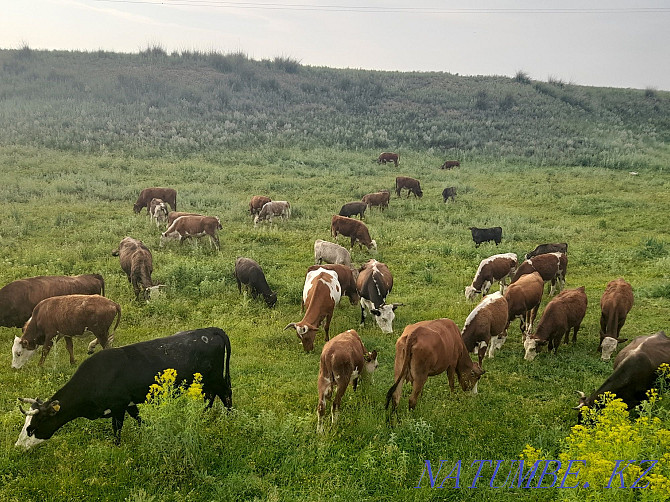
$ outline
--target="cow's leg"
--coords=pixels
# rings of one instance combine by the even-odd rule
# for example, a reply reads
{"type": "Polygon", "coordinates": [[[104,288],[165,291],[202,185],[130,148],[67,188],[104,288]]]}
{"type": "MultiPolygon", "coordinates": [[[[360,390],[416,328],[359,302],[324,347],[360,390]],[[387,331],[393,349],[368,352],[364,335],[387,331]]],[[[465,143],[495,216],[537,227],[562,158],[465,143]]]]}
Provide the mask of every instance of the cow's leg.
{"type": "Polygon", "coordinates": [[[121,429],[122,429],[125,416],[125,409],[122,409],[120,412],[118,411],[112,413],[112,422],[113,434],[115,438],[115,443],[117,446],[120,444],[121,434],[121,429]]]}
{"type": "Polygon", "coordinates": [[[449,384],[450,389],[453,394],[455,391],[455,379],[454,381],[455,376],[455,372],[454,367],[450,366],[447,369],[447,373],[449,384]]]}
{"type": "Polygon", "coordinates": [[[362,326],[364,325],[365,317],[365,313],[364,315],[365,309],[363,304],[361,300],[360,306],[361,308],[361,315],[360,326],[362,326]]]}
{"type": "Polygon", "coordinates": [[[556,279],[555,277],[551,279],[551,288],[549,293],[549,297],[551,297],[555,294],[556,284],[556,279]]]}
{"type": "Polygon", "coordinates": [[[485,341],[480,346],[478,350],[478,357],[480,368],[482,365],[483,359],[486,354],[488,347],[485,341]]]}
{"type": "Polygon", "coordinates": [[[348,386],[351,378],[347,375],[340,375],[335,381],[337,388],[336,394],[333,400],[331,410],[332,423],[336,422],[338,418],[342,399],[348,386]]]}
{"type": "Polygon", "coordinates": [[[353,252],[353,247],[356,241],[356,239],[353,235],[351,238],[351,247],[350,247],[353,252]]]}
{"type": "Polygon", "coordinates": [[[134,404],[132,404],[128,406],[126,410],[131,417],[136,420],[137,424],[141,425],[142,421],[137,406],[134,404]]]}
{"type": "Polygon", "coordinates": [[[39,366],[42,366],[47,356],[53,345],[53,339],[51,338],[47,338],[43,346],[41,358],[39,362],[39,366]]]}
{"type": "Polygon", "coordinates": [[[331,314],[327,315],[325,319],[324,329],[325,331],[325,340],[328,341],[329,339],[329,329],[332,316],[332,312],[331,314]]]}
{"type": "Polygon", "coordinates": [[[419,397],[420,397],[424,385],[427,380],[427,373],[421,373],[413,375],[412,390],[409,399],[409,409],[412,410],[415,408],[419,397]]]}
{"type": "MultiPolygon", "coordinates": [[[[574,344],[576,343],[577,335],[578,332],[581,326],[580,324],[576,326],[575,325],[573,332],[572,343],[574,344]]],[[[566,343],[567,345],[567,340],[566,343]]]]}
{"type": "Polygon", "coordinates": [[[332,393],[332,382],[327,378],[320,375],[318,381],[318,387],[319,399],[317,407],[317,433],[323,433],[323,419],[326,409],[326,400],[331,399],[332,393]]]}
{"type": "Polygon", "coordinates": [[[71,337],[65,337],[65,342],[68,353],[69,351],[70,359],[70,364],[72,365],[76,364],[76,362],[73,353],[73,342],[71,337]]]}

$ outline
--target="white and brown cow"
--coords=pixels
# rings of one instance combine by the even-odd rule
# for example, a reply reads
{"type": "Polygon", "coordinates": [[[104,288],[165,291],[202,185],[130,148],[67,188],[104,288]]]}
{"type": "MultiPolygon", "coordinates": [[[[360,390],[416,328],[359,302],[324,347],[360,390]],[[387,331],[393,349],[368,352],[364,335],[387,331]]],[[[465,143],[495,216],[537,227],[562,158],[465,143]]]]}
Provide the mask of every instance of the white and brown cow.
{"type": "Polygon", "coordinates": [[[524,341],[527,334],[531,334],[533,324],[542,299],[544,286],[544,282],[538,271],[533,273],[524,275],[506,289],[504,296],[508,303],[508,324],[517,317],[521,319],[520,326],[524,341]]]}
{"type": "Polygon", "coordinates": [[[156,226],[159,227],[161,223],[166,223],[169,211],[168,204],[161,199],[155,198],[151,202],[149,208],[149,213],[151,220],[155,221],[156,226]]]}
{"type": "Polygon", "coordinates": [[[331,235],[336,238],[340,234],[346,237],[350,237],[351,243],[351,249],[353,249],[354,243],[358,242],[360,247],[365,246],[368,250],[377,251],[377,246],[376,241],[371,239],[367,226],[362,222],[352,218],[337,215],[333,215],[331,222],[331,235]]]}
{"type": "Polygon", "coordinates": [[[171,211],[168,213],[167,220],[167,226],[169,226],[178,218],[182,216],[205,216],[203,215],[198,213],[186,212],[171,211]]]}
{"type": "Polygon", "coordinates": [[[478,268],[471,285],[465,288],[465,296],[467,300],[473,301],[477,294],[486,295],[494,282],[500,282],[500,292],[503,293],[506,285],[506,280],[515,272],[517,265],[517,256],[514,252],[494,255],[481,261],[478,268]]]}
{"type": "Polygon", "coordinates": [[[492,359],[496,351],[503,346],[507,335],[506,330],[508,323],[508,306],[507,301],[499,291],[483,298],[481,302],[476,306],[466,319],[461,335],[468,351],[477,355],[481,367],[485,353],[492,359]]]}
{"type": "Polygon", "coordinates": [[[307,273],[317,270],[320,268],[336,272],[341,289],[341,294],[345,295],[349,298],[351,305],[355,305],[359,303],[360,299],[356,285],[356,280],[358,276],[358,271],[348,266],[340,264],[324,264],[322,265],[314,265],[307,268],[307,273]]]}
{"type": "Polygon", "coordinates": [[[204,237],[205,235],[209,236],[210,244],[216,247],[220,251],[219,239],[217,234],[219,229],[223,229],[218,217],[198,216],[181,216],[172,223],[165,232],[161,234],[160,244],[161,248],[167,240],[178,239],[181,245],[187,238],[197,238],[204,237]]]}
{"type": "Polygon", "coordinates": [[[285,201],[270,201],[263,205],[263,206],[259,213],[254,217],[254,227],[260,222],[267,221],[271,224],[274,217],[278,217],[284,219],[289,219],[291,215],[291,210],[289,202],[285,201]]]}
{"type": "Polygon", "coordinates": [[[272,201],[270,197],[257,195],[251,198],[249,205],[249,210],[252,217],[260,213],[263,206],[267,203],[272,201]]]}
{"type": "Polygon", "coordinates": [[[370,352],[366,350],[360,337],[354,329],[339,334],[325,344],[321,353],[318,381],[317,432],[323,433],[323,419],[326,409],[326,400],[331,399],[334,388],[338,388],[332,401],[331,414],[332,423],[336,422],[344,393],[351,381],[354,391],[357,389],[358,380],[361,375],[372,374],[378,366],[377,351],[370,352]]]}
{"type": "Polygon", "coordinates": [[[152,200],[152,199],[157,198],[163,200],[171,206],[172,210],[177,211],[177,206],[176,204],[177,194],[176,190],[171,188],[152,187],[143,189],[133,207],[134,213],[140,213],[142,209],[146,207],[148,211],[152,200]]]}
{"type": "Polygon", "coordinates": [[[126,237],[120,241],[119,246],[116,250],[112,251],[112,255],[119,257],[122,270],[126,273],[127,277],[133,288],[136,300],[139,300],[141,292],[143,294],[143,298],[148,300],[152,291],[160,286],[154,284],[152,280],[153,264],[151,251],[146,247],[142,241],[131,237],[126,237]]]}
{"type": "Polygon", "coordinates": [[[554,252],[537,255],[526,260],[518,267],[512,279],[512,283],[516,282],[522,276],[536,271],[540,274],[544,282],[551,282],[551,288],[549,296],[553,296],[556,292],[560,292],[564,288],[568,261],[566,253],[554,252]]]}
{"type": "Polygon", "coordinates": [[[604,292],[601,298],[600,337],[599,349],[601,352],[601,359],[605,361],[610,359],[618,344],[628,340],[619,338],[620,331],[624,324],[627,316],[633,305],[634,300],[632,286],[621,277],[608,283],[604,292]]]}
{"type": "Polygon", "coordinates": [[[393,277],[387,265],[374,259],[371,259],[359,269],[359,274],[356,283],[357,290],[360,296],[361,312],[361,325],[364,324],[366,307],[373,314],[378,325],[384,333],[392,333],[393,329],[392,324],[395,317],[395,311],[398,306],[402,306],[402,303],[398,303],[386,304],[386,296],[391,292],[393,285],[393,277]]]}

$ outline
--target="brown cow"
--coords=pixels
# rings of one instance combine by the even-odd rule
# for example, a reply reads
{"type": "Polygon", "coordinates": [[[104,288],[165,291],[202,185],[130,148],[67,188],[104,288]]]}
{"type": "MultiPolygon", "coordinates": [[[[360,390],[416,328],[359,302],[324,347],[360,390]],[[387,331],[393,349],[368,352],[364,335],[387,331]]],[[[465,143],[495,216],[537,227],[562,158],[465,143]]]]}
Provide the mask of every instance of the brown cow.
{"type": "Polygon", "coordinates": [[[126,237],[120,241],[119,246],[116,250],[112,251],[112,256],[119,256],[121,268],[126,274],[132,286],[135,293],[136,300],[139,300],[140,292],[142,292],[144,299],[148,299],[151,289],[154,285],[151,276],[153,270],[152,257],[151,251],[144,245],[142,241],[130,237],[126,237]]]}
{"type": "Polygon", "coordinates": [[[460,161],[448,160],[441,166],[439,167],[442,169],[451,169],[455,167],[460,167],[460,161]]]}
{"type": "Polygon", "coordinates": [[[494,282],[500,282],[500,293],[504,293],[506,279],[516,270],[517,262],[517,255],[514,253],[506,253],[491,256],[481,261],[471,284],[465,288],[465,295],[466,299],[472,301],[477,294],[486,295],[494,282]]]}
{"type": "Polygon", "coordinates": [[[359,247],[366,246],[368,250],[377,251],[377,246],[376,241],[371,239],[367,226],[362,222],[352,218],[344,217],[337,215],[333,215],[331,222],[331,235],[336,238],[338,234],[351,238],[351,248],[352,250],[355,242],[359,242],[359,247]]]}
{"type": "Polygon", "coordinates": [[[601,360],[609,360],[618,343],[622,343],[628,340],[619,338],[620,331],[624,324],[627,316],[633,305],[634,300],[632,288],[630,284],[622,278],[608,282],[604,293],[601,298],[600,339],[599,350],[601,350],[601,360]]]}
{"type": "Polygon", "coordinates": [[[372,374],[378,366],[376,351],[368,352],[365,348],[359,335],[354,329],[339,334],[325,344],[321,352],[318,382],[317,433],[323,433],[323,419],[326,409],[326,400],[331,399],[334,387],[338,389],[332,402],[331,413],[332,424],[336,422],[343,396],[351,380],[355,392],[361,374],[372,374]]]}
{"type": "Polygon", "coordinates": [[[67,295],[44,299],[38,304],[33,311],[32,317],[27,321],[23,329],[23,336],[15,338],[12,350],[12,368],[21,368],[35,353],[38,345],[42,345],[42,355],[38,365],[42,365],[54,342],[54,338],[58,339],[64,336],[67,349],[70,355],[70,363],[75,365],[72,336],[81,336],[87,331],[91,332],[96,338],[88,345],[88,354],[92,353],[99,342],[105,349],[111,347],[116,329],[121,319],[121,309],[119,304],[99,295],[67,295]],[[118,321],[110,335],[109,330],[115,317],[118,321]]]}
{"type": "Polygon", "coordinates": [[[360,299],[356,285],[356,279],[358,276],[358,271],[342,264],[323,264],[321,265],[315,265],[311,266],[307,269],[307,273],[314,271],[320,268],[333,271],[337,273],[337,277],[341,288],[341,294],[345,295],[349,298],[351,305],[355,305],[359,303],[360,299]]]}
{"type": "Polygon", "coordinates": [[[22,328],[26,322],[31,316],[34,308],[39,302],[49,297],[74,294],[105,294],[105,285],[103,277],[98,274],[86,274],[75,276],[40,276],[16,280],[4,286],[0,291],[0,326],[22,328]]]}
{"type": "Polygon", "coordinates": [[[587,299],[584,286],[576,289],[564,290],[548,303],[538,324],[536,333],[529,336],[524,343],[525,354],[524,359],[530,361],[534,359],[543,346],[548,344],[548,351],[554,350],[554,354],[556,354],[562,338],[565,338],[563,343],[568,344],[570,330],[573,329],[572,344],[576,343],[576,338],[587,309],[587,299]]]}
{"type": "Polygon", "coordinates": [[[370,208],[374,206],[379,207],[381,211],[388,207],[390,199],[390,192],[386,190],[384,191],[367,194],[363,196],[362,201],[370,208]]]}
{"type": "Polygon", "coordinates": [[[551,287],[549,296],[553,296],[556,292],[560,292],[565,284],[565,278],[567,270],[568,259],[566,254],[558,252],[552,252],[538,255],[525,260],[517,269],[511,282],[514,283],[522,276],[537,271],[541,276],[544,282],[551,282],[551,287]]]}
{"type": "Polygon", "coordinates": [[[177,207],[176,203],[177,193],[175,189],[170,188],[151,187],[142,190],[138,198],[133,207],[135,213],[140,213],[142,209],[146,207],[148,211],[152,199],[157,198],[161,199],[171,206],[172,210],[176,211],[177,207]]]}
{"type": "Polygon", "coordinates": [[[264,196],[256,195],[251,198],[249,205],[249,210],[252,217],[260,213],[261,209],[266,203],[271,202],[271,198],[264,196]]]}
{"type": "Polygon", "coordinates": [[[181,216],[172,223],[165,232],[161,234],[160,245],[162,247],[165,241],[172,239],[178,239],[181,245],[188,238],[195,237],[199,238],[206,235],[209,236],[210,244],[215,246],[217,250],[220,250],[219,239],[217,235],[218,230],[223,228],[218,217],[198,216],[181,216]]]}
{"type": "Polygon", "coordinates": [[[508,306],[507,301],[499,291],[483,298],[481,302],[476,306],[466,319],[461,335],[467,350],[478,355],[479,366],[482,365],[484,355],[488,353],[489,358],[493,358],[495,351],[502,347],[507,337],[506,329],[508,324],[508,306]]]}
{"type": "Polygon", "coordinates": [[[377,160],[378,165],[379,164],[385,164],[388,162],[393,162],[396,167],[397,167],[399,160],[399,156],[397,153],[385,152],[380,154],[377,160]]]}
{"type": "Polygon", "coordinates": [[[450,389],[454,393],[454,374],[458,375],[459,382],[463,390],[476,394],[478,380],[485,372],[477,363],[473,363],[462,339],[457,325],[450,319],[443,318],[438,320],[423,321],[407,326],[396,343],[395,362],[394,367],[395,383],[387,393],[385,406],[392,402],[392,411],[395,411],[401,398],[403,381],[412,382],[412,392],[409,398],[409,410],[414,409],[428,376],[434,376],[447,371],[450,389]]]}
{"type": "Polygon", "coordinates": [[[171,211],[168,213],[167,220],[167,226],[169,226],[178,218],[182,216],[202,216],[204,215],[198,213],[186,212],[171,211]]]}
{"type": "Polygon", "coordinates": [[[508,303],[508,327],[510,322],[517,317],[521,318],[520,327],[523,334],[523,339],[532,332],[532,326],[538,311],[542,298],[544,286],[544,282],[538,271],[533,273],[524,275],[517,281],[511,284],[505,291],[504,296],[508,303]]]}
{"type": "Polygon", "coordinates": [[[395,190],[398,197],[400,197],[402,189],[408,189],[408,198],[411,192],[417,197],[421,198],[423,194],[421,189],[419,180],[409,177],[400,176],[396,177],[395,190]]]}

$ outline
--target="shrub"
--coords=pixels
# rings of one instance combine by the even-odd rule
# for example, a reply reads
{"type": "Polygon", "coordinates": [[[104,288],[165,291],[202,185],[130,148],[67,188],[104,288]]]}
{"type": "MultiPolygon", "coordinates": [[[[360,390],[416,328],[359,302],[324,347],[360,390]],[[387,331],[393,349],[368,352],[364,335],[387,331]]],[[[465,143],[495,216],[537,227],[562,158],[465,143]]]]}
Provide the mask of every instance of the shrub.
{"type": "Polygon", "coordinates": [[[522,70],[518,70],[515,75],[514,80],[519,83],[526,84],[530,84],[531,82],[530,76],[526,72],[522,70]]]}

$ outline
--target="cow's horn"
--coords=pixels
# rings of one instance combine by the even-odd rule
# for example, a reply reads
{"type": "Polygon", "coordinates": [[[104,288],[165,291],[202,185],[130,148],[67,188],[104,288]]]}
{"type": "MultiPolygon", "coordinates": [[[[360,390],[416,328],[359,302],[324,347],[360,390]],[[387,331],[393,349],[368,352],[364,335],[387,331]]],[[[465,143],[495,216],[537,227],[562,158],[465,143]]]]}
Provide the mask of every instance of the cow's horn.
{"type": "Polygon", "coordinates": [[[580,403],[580,404],[572,408],[574,410],[579,410],[586,405],[582,404],[584,403],[580,403]]]}
{"type": "Polygon", "coordinates": [[[19,404],[19,409],[23,415],[24,414],[26,416],[32,416],[38,413],[39,411],[39,409],[32,409],[27,412],[23,410],[23,409],[19,404]]]}
{"type": "Polygon", "coordinates": [[[395,308],[399,306],[404,306],[404,303],[394,303],[393,302],[392,307],[395,308]]]}
{"type": "Polygon", "coordinates": [[[581,391],[577,391],[578,396],[581,398],[586,398],[586,395],[581,391]]]}
{"type": "Polygon", "coordinates": [[[38,400],[37,399],[27,398],[18,398],[19,401],[22,402],[30,404],[34,404],[37,403],[38,400]]]}
{"type": "Polygon", "coordinates": [[[296,324],[296,323],[292,322],[294,323],[290,323],[283,329],[285,330],[289,328],[290,327],[295,328],[296,324]]]}

